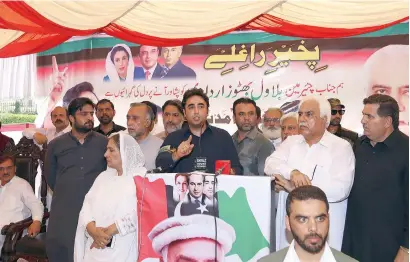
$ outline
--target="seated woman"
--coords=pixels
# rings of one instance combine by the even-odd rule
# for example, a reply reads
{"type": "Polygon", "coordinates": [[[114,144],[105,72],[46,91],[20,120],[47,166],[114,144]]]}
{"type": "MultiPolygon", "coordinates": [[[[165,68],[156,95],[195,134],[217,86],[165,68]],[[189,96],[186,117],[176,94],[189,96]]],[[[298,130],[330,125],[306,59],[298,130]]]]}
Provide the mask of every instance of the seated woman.
{"type": "Polygon", "coordinates": [[[110,137],[105,155],[107,161],[108,169],[98,176],[90,190],[86,196],[79,217],[75,240],[74,262],[94,262],[98,261],[121,262],[135,262],[137,258],[137,222],[136,209],[137,205],[136,190],[133,176],[144,176],[146,173],[144,156],[137,142],[129,135],[125,133],[117,133],[110,137]]]}

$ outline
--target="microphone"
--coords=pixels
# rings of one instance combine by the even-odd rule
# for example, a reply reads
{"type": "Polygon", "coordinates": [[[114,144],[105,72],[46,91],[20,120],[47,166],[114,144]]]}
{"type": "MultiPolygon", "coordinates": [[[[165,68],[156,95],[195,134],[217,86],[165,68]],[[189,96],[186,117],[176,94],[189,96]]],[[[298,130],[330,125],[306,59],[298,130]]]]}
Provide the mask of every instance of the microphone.
{"type": "Polygon", "coordinates": [[[217,160],[215,164],[215,170],[216,168],[215,174],[220,176],[226,167],[229,167],[227,171],[226,170],[226,174],[230,174],[230,167],[231,163],[230,160],[217,160]]]}
{"type": "Polygon", "coordinates": [[[229,164],[227,163],[225,163],[222,167],[218,169],[215,173],[216,176],[221,175],[221,174],[226,166],[229,164]]]}

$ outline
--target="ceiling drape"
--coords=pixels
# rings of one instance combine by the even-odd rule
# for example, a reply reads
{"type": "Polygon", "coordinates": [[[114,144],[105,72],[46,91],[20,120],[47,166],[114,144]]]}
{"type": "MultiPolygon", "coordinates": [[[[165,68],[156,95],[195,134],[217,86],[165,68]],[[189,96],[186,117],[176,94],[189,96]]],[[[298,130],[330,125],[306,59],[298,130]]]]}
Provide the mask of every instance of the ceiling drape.
{"type": "Polygon", "coordinates": [[[245,0],[238,1],[204,0],[189,0],[167,1],[155,0],[133,1],[76,1],[28,0],[26,1],[0,1],[0,57],[9,57],[40,52],[51,48],[65,41],[71,37],[99,33],[105,33],[123,40],[140,44],[159,46],[173,46],[189,44],[209,39],[236,30],[262,30],[270,33],[291,36],[311,38],[331,38],[352,36],[382,29],[408,19],[408,1],[402,0],[381,1],[377,0],[245,0]]]}

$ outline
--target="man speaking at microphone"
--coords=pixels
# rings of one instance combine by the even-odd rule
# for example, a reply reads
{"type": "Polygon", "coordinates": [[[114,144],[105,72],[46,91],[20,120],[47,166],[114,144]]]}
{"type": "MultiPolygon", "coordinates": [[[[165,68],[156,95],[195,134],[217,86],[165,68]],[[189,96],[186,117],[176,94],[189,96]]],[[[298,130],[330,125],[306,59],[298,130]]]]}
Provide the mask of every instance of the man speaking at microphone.
{"type": "Polygon", "coordinates": [[[222,129],[212,126],[207,123],[207,119],[209,108],[209,99],[201,88],[193,88],[185,91],[182,102],[183,111],[188,124],[181,129],[169,134],[162,145],[159,153],[156,159],[156,166],[161,168],[164,172],[173,172],[180,173],[196,171],[200,171],[210,173],[216,172],[215,167],[216,160],[229,160],[231,165],[230,174],[243,175],[243,169],[239,161],[238,155],[231,137],[228,132],[222,129]]]}

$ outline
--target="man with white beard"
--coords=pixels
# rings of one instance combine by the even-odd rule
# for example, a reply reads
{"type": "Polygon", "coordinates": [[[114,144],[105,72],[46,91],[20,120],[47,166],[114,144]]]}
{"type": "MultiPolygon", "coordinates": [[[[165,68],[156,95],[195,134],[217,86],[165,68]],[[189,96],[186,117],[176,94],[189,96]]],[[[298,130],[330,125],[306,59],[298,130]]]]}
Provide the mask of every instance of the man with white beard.
{"type": "Polygon", "coordinates": [[[281,129],[280,120],[283,115],[283,111],[278,108],[269,108],[265,113],[263,118],[262,131],[265,136],[271,141],[275,148],[276,148],[280,145],[282,141],[281,136],[281,129]]]}
{"type": "MultiPolygon", "coordinates": [[[[331,108],[329,103],[324,97],[312,96],[306,98],[301,102],[298,113],[299,135],[289,136],[273,154],[266,159],[265,166],[265,173],[274,177],[276,183],[290,192],[295,188],[306,185],[313,185],[318,187],[326,193],[330,206],[329,214],[331,218],[328,242],[331,247],[337,250],[341,249],[345,220],[347,201],[353,181],[355,166],[355,158],[351,145],[345,140],[334,135],[327,131],[331,116],[331,108]]],[[[287,195],[286,191],[280,191],[279,196],[276,220],[276,251],[289,246],[292,236],[285,230],[285,204],[287,195]]]]}
{"type": "Polygon", "coordinates": [[[163,122],[164,128],[165,130],[155,135],[158,137],[164,140],[171,133],[177,130],[181,129],[182,125],[184,121],[183,110],[182,106],[181,101],[180,101],[176,99],[174,100],[170,100],[166,101],[162,107],[163,117],[163,122]]]}

